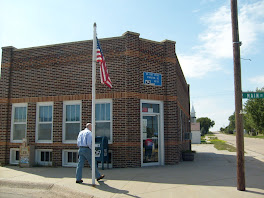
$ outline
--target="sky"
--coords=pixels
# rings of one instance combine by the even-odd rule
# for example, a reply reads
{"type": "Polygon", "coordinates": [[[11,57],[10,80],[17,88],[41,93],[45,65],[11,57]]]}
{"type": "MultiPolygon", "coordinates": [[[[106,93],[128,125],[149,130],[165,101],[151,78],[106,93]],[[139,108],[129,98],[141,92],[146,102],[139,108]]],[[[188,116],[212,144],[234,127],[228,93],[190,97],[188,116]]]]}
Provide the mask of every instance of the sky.
{"type": "MultiPolygon", "coordinates": [[[[176,41],[176,53],[188,84],[190,84],[190,101],[196,112],[196,117],[207,117],[216,122],[211,131],[216,131],[229,124],[228,118],[235,111],[234,92],[234,82],[231,15],[230,0],[191,0],[187,1],[179,0],[104,0],[97,1],[83,0],[0,0],[0,47],[11,46],[18,48],[25,48],[46,45],[87,40],[93,40],[93,23],[97,22],[97,32],[98,38],[118,37],[127,31],[138,32],[141,38],[157,41],[169,40],[176,41]]],[[[264,0],[238,0],[239,37],[242,44],[240,48],[241,56],[242,91],[254,91],[258,88],[264,87],[264,65],[262,59],[264,52],[264,0]]]]}

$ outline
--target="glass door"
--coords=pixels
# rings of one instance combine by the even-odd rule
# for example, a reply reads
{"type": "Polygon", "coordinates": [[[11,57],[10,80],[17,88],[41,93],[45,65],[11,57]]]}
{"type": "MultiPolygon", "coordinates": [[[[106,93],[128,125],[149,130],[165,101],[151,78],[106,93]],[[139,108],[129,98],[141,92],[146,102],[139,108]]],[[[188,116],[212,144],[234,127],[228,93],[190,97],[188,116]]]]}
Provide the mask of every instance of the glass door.
{"type": "Polygon", "coordinates": [[[150,163],[148,164],[155,163],[159,163],[159,115],[143,115],[142,118],[142,137],[143,143],[142,141],[143,147],[142,151],[143,159],[143,163],[145,164],[150,163]]]}

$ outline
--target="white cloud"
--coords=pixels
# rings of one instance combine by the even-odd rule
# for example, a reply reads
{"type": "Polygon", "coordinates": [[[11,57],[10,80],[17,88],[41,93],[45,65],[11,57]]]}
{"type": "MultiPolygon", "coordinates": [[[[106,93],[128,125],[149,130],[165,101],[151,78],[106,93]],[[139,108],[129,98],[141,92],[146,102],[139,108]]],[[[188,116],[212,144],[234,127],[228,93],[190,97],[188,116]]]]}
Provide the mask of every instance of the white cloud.
{"type": "Polygon", "coordinates": [[[208,72],[215,71],[219,70],[221,68],[217,65],[219,64],[214,63],[213,59],[208,58],[203,56],[202,54],[188,55],[178,54],[178,56],[181,66],[186,77],[194,78],[194,77],[198,78],[203,76],[207,74],[208,72]]]}
{"type": "Polygon", "coordinates": [[[249,81],[257,87],[261,88],[264,87],[264,75],[260,76],[257,76],[249,79],[249,81]]]}
{"type": "Polygon", "coordinates": [[[201,18],[202,22],[209,27],[202,33],[199,36],[200,41],[202,41],[202,45],[196,47],[200,50],[204,53],[211,57],[216,58],[231,58],[232,56],[232,39],[231,24],[230,9],[225,6],[222,6],[215,12],[201,18]]]}
{"type": "Polygon", "coordinates": [[[241,53],[247,54],[248,53],[256,51],[255,46],[254,44],[257,42],[258,38],[259,35],[263,35],[264,31],[264,11],[263,13],[264,7],[264,1],[260,1],[253,4],[246,4],[241,7],[239,16],[240,40],[241,40],[243,44],[241,48],[241,53]]]}
{"type": "MultiPolygon", "coordinates": [[[[233,57],[232,40],[231,12],[230,8],[231,7],[224,5],[214,12],[206,15],[201,18],[202,23],[208,27],[198,37],[201,42],[201,44],[192,48],[196,51],[192,55],[182,54],[179,55],[179,59],[184,72],[187,77],[195,78],[205,76],[207,73],[215,71],[222,70],[220,62],[223,59],[229,59],[233,57]]],[[[240,39],[243,44],[241,48],[241,52],[242,56],[246,56],[249,53],[256,51],[254,48],[255,44],[258,40],[258,36],[264,34],[264,24],[263,20],[264,16],[264,1],[250,4],[244,4],[239,11],[239,25],[240,39]]]]}

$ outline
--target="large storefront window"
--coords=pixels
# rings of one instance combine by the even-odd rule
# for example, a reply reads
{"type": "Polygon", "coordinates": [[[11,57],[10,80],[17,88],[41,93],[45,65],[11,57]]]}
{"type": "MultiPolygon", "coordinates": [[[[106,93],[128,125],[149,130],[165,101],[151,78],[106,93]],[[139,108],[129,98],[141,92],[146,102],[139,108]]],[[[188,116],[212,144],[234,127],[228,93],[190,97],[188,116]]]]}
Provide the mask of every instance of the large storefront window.
{"type": "Polygon", "coordinates": [[[13,104],[12,109],[12,116],[11,135],[11,141],[14,142],[21,143],[23,138],[26,138],[27,120],[27,104],[25,103],[21,103],[19,104],[13,104]]]}
{"type": "Polygon", "coordinates": [[[37,112],[36,135],[36,141],[39,142],[48,143],[52,142],[52,138],[53,118],[53,103],[51,102],[49,103],[38,103],[37,106],[37,112]]]}
{"type": "Polygon", "coordinates": [[[96,126],[96,136],[106,136],[108,139],[110,144],[111,142],[112,144],[112,110],[111,105],[112,107],[112,101],[110,100],[97,100],[96,103],[96,110],[95,114],[96,126]]]}
{"type": "Polygon", "coordinates": [[[69,102],[64,102],[64,115],[63,134],[63,142],[66,143],[76,143],[77,138],[79,133],[81,129],[81,101],[71,101],[69,102]]]}

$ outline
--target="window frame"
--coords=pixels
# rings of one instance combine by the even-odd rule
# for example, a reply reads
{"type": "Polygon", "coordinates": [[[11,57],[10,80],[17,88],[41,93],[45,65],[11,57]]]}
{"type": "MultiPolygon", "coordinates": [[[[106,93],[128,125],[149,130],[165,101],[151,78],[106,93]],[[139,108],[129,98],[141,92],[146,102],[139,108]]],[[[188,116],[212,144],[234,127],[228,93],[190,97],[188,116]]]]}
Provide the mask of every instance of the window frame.
{"type": "Polygon", "coordinates": [[[62,166],[67,167],[77,167],[78,163],[78,150],[76,149],[66,149],[62,151],[62,166]],[[75,163],[71,163],[67,162],[68,160],[68,152],[76,152],[77,154],[77,162],[75,163]]]}
{"type": "Polygon", "coordinates": [[[52,166],[53,161],[52,160],[48,162],[42,162],[41,159],[41,152],[51,152],[53,157],[53,152],[52,154],[53,150],[51,149],[36,149],[35,152],[35,161],[36,165],[47,166],[52,166]]]}
{"type": "Polygon", "coordinates": [[[69,105],[80,105],[80,122],[79,120],[80,126],[79,131],[81,131],[82,123],[82,101],[80,100],[76,100],[74,101],[63,101],[63,128],[62,139],[62,143],[69,144],[75,144],[77,143],[77,139],[75,140],[66,140],[66,124],[69,122],[66,122],[66,106],[69,105]]]}
{"type": "Polygon", "coordinates": [[[24,124],[26,125],[25,128],[26,128],[25,133],[25,138],[27,138],[27,120],[28,107],[28,103],[13,103],[12,106],[11,124],[11,135],[10,142],[15,143],[21,143],[23,142],[23,138],[22,140],[14,140],[14,124],[16,124],[14,120],[15,112],[15,108],[20,107],[26,107],[26,121],[24,122],[17,122],[17,124],[24,124]]]}
{"type": "Polygon", "coordinates": [[[52,102],[39,102],[37,103],[36,116],[36,125],[35,140],[36,143],[52,143],[53,141],[53,119],[54,103],[52,102]],[[50,122],[46,122],[48,123],[46,124],[51,123],[51,140],[38,140],[38,136],[39,124],[40,123],[39,120],[39,111],[40,113],[39,108],[42,106],[52,106],[52,121],[50,122]]]}
{"type": "Polygon", "coordinates": [[[101,121],[103,120],[97,121],[95,119],[96,124],[97,122],[101,123],[106,122],[110,122],[110,139],[108,140],[108,144],[112,144],[113,142],[113,129],[112,131],[113,125],[113,104],[112,99],[98,99],[94,102],[97,104],[104,104],[109,103],[110,105],[110,120],[108,121],[109,120],[101,121]]]}
{"type": "Polygon", "coordinates": [[[11,164],[18,165],[20,161],[20,159],[18,160],[15,159],[16,155],[16,152],[14,155],[13,153],[17,151],[19,151],[19,155],[20,153],[20,149],[18,148],[10,148],[10,154],[9,163],[11,164]]]}

